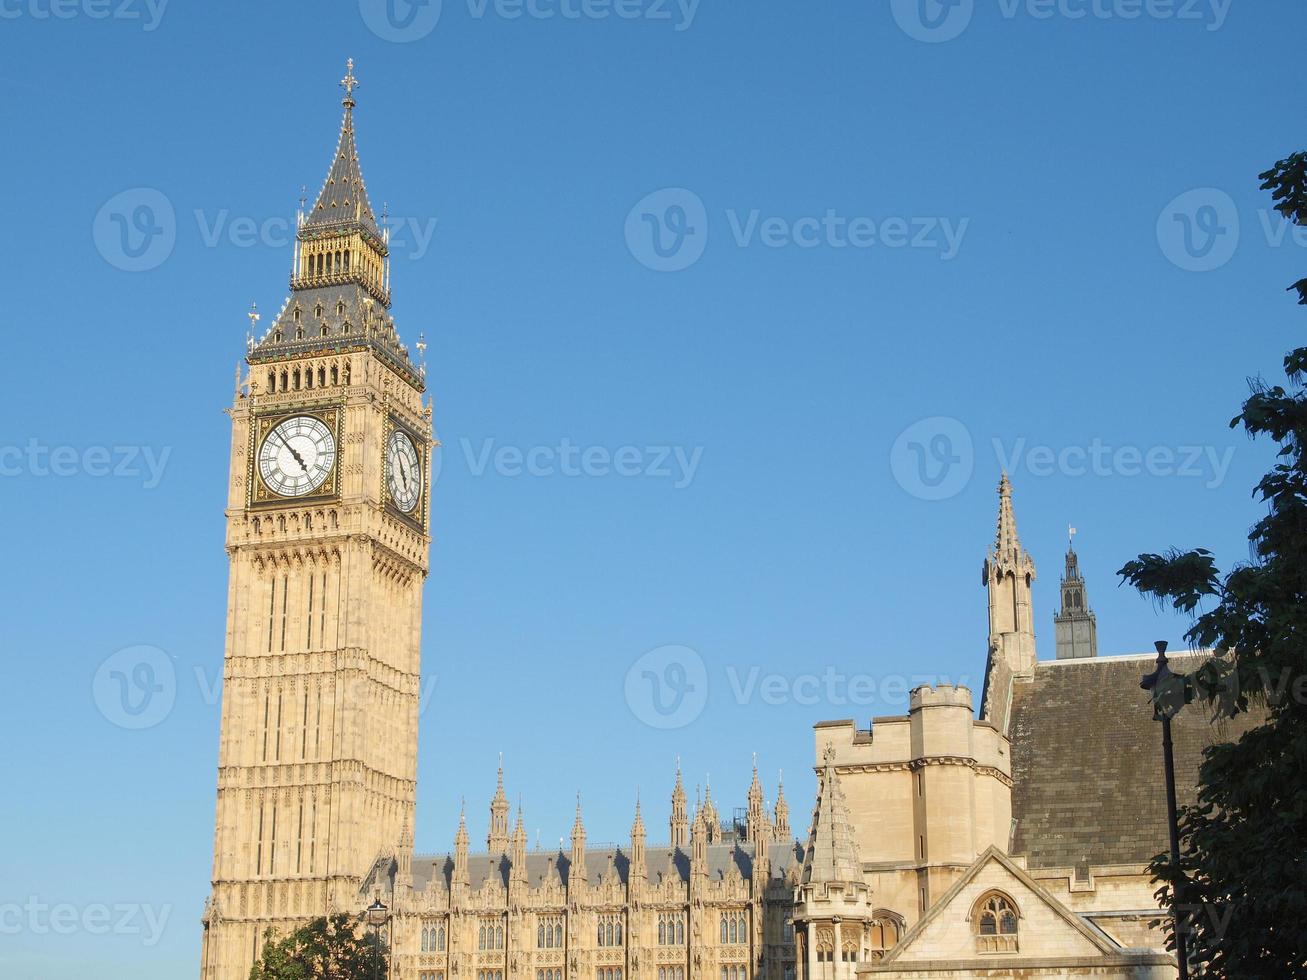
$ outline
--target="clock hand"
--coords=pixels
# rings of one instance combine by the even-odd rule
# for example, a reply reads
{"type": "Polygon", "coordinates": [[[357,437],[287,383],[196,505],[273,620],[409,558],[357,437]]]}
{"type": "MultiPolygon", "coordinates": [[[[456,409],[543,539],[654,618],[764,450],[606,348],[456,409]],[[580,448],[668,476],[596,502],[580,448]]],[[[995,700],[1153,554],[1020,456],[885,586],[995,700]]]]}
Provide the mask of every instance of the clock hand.
{"type": "Polygon", "coordinates": [[[296,450],[291,446],[287,440],[278,433],[278,437],[282,444],[291,454],[299,464],[304,472],[308,472],[307,466],[304,460],[296,450]]]}
{"type": "Polygon", "coordinates": [[[408,472],[408,463],[406,457],[400,455],[399,460],[400,464],[399,469],[405,492],[407,492],[409,487],[408,472]]]}

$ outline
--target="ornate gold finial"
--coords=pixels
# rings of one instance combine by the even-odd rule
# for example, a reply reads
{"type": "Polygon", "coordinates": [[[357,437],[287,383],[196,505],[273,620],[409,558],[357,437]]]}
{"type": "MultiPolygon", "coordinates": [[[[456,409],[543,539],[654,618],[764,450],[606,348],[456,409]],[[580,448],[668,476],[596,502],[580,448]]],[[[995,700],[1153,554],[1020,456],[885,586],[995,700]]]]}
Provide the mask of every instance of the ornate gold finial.
{"type": "Polygon", "coordinates": [[[352,108],[355,104],[352,95],[353,89],[359,84],[353,73],[354,63],[352,57],[347,60],[347,73],[340,83],[341,87],[345,89],[346,95],[343,101],[343,105],[352,108]]]}

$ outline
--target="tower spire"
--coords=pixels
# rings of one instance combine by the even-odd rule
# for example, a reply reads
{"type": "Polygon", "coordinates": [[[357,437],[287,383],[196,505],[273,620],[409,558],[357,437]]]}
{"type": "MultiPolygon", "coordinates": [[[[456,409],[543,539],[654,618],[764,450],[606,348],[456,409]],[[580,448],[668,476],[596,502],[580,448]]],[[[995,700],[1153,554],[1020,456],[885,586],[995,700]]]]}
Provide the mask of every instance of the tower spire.
{"type": "Polygon", "coordinates": [[[358,83],[351,58],[340,84],[344,91],[343,112],[338,139],[324,182],[312,206],[306,211],[301,202],[292,257],[291,296],[266,336],[250,354],[250,362],[277,361],[309,351],[319,353],[328,348],[370,348],[421,392],[424,379],[401,341],[390,316],[389,246],[370,203],[357,150],[353,112],[358,83]]]}
{"type": "Polygon", "coordinates": [[[987,556],[983,569],[983,580],[988,590],[989,634],[984,693],[982,697],[982,719],[992,721],[1003,733],[1007,731],[1011,683],[1014,677],[1028,676],[1034,671],[1036,652],[1032,610],[1032,583],[1036,575],[1034,562],[1022,547],[1017,528],[1010,481],[1005,471],[998,486],[999,502],[995,541],[987,556]]]}
{"type": "Polygon", "coordinates": [[[1096,618],[1088,602],[1085,582],[1078,564],[1078,557],[1072,546],[1072,538],[1076,532],[1075,527],[1069,527],[1065,566],[1060,585],[1061,606],[1054,619],[1057,659],[1097,657],[1096,618]]]}

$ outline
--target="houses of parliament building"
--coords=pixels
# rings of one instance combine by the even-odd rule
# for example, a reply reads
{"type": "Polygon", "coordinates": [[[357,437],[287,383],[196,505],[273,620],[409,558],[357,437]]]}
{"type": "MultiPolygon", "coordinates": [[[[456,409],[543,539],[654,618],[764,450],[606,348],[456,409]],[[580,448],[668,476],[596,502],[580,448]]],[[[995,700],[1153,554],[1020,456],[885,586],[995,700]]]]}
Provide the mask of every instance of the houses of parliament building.
{"type": "MultiPolygon", "coordinates": [[[[432,420],[423,371],[401,340],[391,313],[388,236],[367,198],[356,145],[353,63],[344,78],[343,122],[324,186],[297,226],[288,300],[248,351],[234,395],[226,541],[230,570],[211,896],[203,917],[202,980],[246,980],[269,931],[283,935],[315,917],[386,903],[391,980],[845,980],[887,978],[1175,977],[1145,865],[1168,842],[1158,734],[1138,678],[1151,667],[1143,656],[1098,657],[1095,620],[1074,550],[1065,555],[1053,657],[1037,656],[1031,587],[1036,564],[1020,543],[1009,480],[1000,482],[995,536],[982,565],[988,605],[984,684],[977,703],[965,687],[918,687],[904,716],[819,721],[812,730],[818,797],[794,826],[780,785],[770,808],[756,766],[745,809],[724,821],[709,793],[691,808],[678,770],[668,825],[651,842],[637,801],[627,844],[590,848],[579,802],[568,849],[529,849],[520,809],[513,824],[501,769],[484,846],[473,849],[465,819],[448,853],[419,857],[414,848],[422,592],[428,570],[432,420]]],[[[1193,798],[1201,749],[1217,735],[1195,710],[1174,723],[1181,802],[1193,798]]]]}

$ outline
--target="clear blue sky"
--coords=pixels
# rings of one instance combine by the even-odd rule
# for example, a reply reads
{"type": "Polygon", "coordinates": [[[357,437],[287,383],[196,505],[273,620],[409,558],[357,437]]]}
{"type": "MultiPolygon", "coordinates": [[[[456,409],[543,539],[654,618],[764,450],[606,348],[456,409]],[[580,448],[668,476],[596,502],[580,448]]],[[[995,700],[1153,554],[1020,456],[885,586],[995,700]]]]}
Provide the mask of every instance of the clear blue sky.
{"type": "Polygon", "coordinates": [[[463,794],[480,838],[498,751],[506,753],[509,792],[547,844],[567,832],[579,788],[592,841],[626,839],[638,785],[651,826],[663,832],[676,755],[692,787],[709,772],[719,804],[742,804],[755,750],[771,796],[782,767],[799,828],[812,801],[812,722],[903,711],[892,678],[980,681],[986,628],[979,567],[992,537],[999,466],[1012,457],[1020,533],[1036,560],[1039,649],[1048,657],[1067,524],[1074,524],[1104,654],[1139,650],[1184,628],[1117,584],[1113,572],[1138,551],[1206,544],[1227,564],[1247,556],[1245,530],[1259,515],[1249,490],[1271,455],[1226,428],[1255,372],[1273,377],[1304,321],[1284,288],[1307,269],[1304,247],[1264,220],[1256,173],[1304,143],[1301,71],[1287,39],[1304,35],[1307,13],[1299,4],[1161,5],[1065,0],[1058,6],[987,0],[917,17],[912,2],[720,3],[604,6],[542,1],[518,18],[506,4],[445,0],[441,11],[351,2],[216,3],[72,0],[53,18],[48,0],[0,3],[6,233],[0,245],[9,350],[4,397],[3,727],[6,789],[0,823],[0,973],[17,979],[193,977],[210,866],[226,587],[223,518],[233,377],[252,300],[270,315],[282,302],[291,255],[282,235],[303,183],[317,192],[337,134],[345,57],[357,59],[359,148],[373,203],[406,220],[393,265],[394,313],[408,342],[424,332],[443,462],[433,502],[432,573],[427,584],[417,841],[423,852],[448,847],[463,794]],[[698,663],[664,646],[688,646],[703,660],[707,697],[659,729],[640,675],[698,663]],[[139,683],[176,683],[160,718],[115,713],[111,670],[127,664],[139,683]],[[515,475],[513,452],[570,445],[593,451],[582,476],[537,453],[535,472],[515,475]],[[830,671],[891,687],[875,700],[807,682],[830,671]],[[157,937],[142,912],[106,936],[97,909],[124,905],[167,917],[157,937]],[[140,227],[163,229],[162,255],[132,245],[140,227]],[[59,927],[28,900],[72,911],[59,927]],[[609,457],[642,475],[600,474],[609,457]]]}

